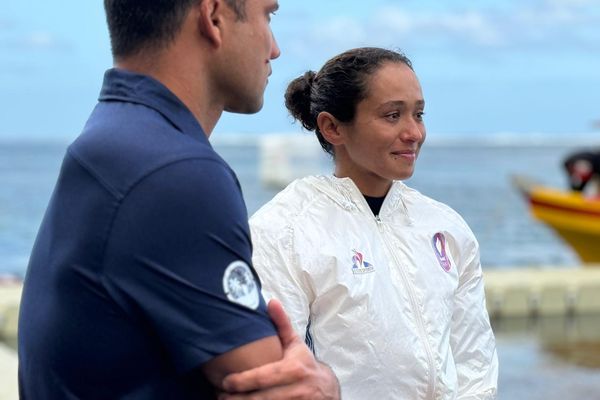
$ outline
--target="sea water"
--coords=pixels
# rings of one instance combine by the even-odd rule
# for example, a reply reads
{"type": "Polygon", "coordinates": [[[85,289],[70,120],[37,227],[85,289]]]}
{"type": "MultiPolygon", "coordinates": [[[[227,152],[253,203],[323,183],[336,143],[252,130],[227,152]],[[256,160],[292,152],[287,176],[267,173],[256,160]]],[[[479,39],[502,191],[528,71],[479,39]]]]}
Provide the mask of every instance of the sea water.
{"type": "MultiPolygon", "coordinates": [[[[414,176],[405,183],[433,198],[449,205],[459,212],[470,226],[479,241],[483,268],[529,267],[533,266],[556,267],[576,267],[579,263],[577,256],[554,232],[531,217],[525,201],[510,181],[513,174],[525,175],[553,187],[566,188],[567,183],[560,163],[570,152],[585,147],[587,142],[553,141],[538,137],[535,141],[513,137],[509,140],[488,140],[475,142],[468,138],[438,141],[433,140],[422,148],[414,176]]],[[[495,321],[494,327],[497,336],[500,364],[500,400],[543,400],[600,399],[600,319],[591,317],[495,321]]],[[[57,177],[66,146],[65,142],[0,142],[0,275],[24,276],[30,251],[57,177]]],[[[231,137],[215,138],[214,146],[237,173],[250,215],[271,198],[280,188],[262,186],[260,137],[231,137]]],[[[332,173],[332,161],[323,156],[309,165],[291,164],[305,172],[332,173]]]]}
{"type": "MultiPolygon", "coordinates": [[[[521,145],[517,143],[478,143],[459,142],[435,143],[424,146],[418,160],[414,176],[405,183],[433,198],[449,205],[460,213],[474,232],[481,246],[481,257],[483,268],[501,268],[509,266],[573,266],[579,263],[576,255],[552,230],[531,218],[526,202],[510,181],[511,174],[524,174],[545,184],[559,188],[566,188],[566,181],[560,162],[569,153],[582,145],[521,145]]],[[[65,143],[14,143],[0,143],[0,256],[0,274],[23,275],[34,239],[53,188],[66,147],[65,143]]],[[[258,140],[216,140],[215,148],[231,165],[238,175],[250,215],[271,198],[280,189],[262,186],[259,166],[260,148],[258,140]]],[[[332,173],[332,162],[321,160],[313,166],[303,166],[304,170],[319,173],[332,173]]]]}

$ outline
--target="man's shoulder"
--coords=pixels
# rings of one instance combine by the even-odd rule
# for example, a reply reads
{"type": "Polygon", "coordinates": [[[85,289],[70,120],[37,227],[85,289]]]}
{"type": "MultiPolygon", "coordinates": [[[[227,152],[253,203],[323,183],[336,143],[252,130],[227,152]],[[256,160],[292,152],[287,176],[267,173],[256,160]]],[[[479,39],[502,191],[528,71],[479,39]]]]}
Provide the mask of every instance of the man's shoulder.
{"type": "MultiPolygon", "coordinates": [[[[114,188],[117,193],[123,194],[138,182],[157,171],[177,163],[190,165],[190,174],[202,174],[207,173],[232,175],[229,166],[212,148],[205,138],[198,138],[181,132],[157,115],[154,110],[141,110],[136,118],[124,121],[104,119],[99,121],[92,116],[82,133],[69,148],[68,152],[84,168],[97,179],[114,188]],[[193,160],[195,165],[188,163],[193,160]],[[140,118],[143,114],[147,118],[140,118]]],[[[134,107],[145,107],[132,105],[134,107]]]]}

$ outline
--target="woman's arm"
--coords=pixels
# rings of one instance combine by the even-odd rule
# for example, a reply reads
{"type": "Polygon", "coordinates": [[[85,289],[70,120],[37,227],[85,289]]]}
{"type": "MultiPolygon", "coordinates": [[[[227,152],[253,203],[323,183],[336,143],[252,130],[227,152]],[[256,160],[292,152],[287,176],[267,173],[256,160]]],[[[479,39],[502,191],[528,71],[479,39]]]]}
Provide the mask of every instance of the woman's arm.
{"type": "Polygon", "coordinates": [[[498,363],[495,340],[485,305],[485,295],[478,246],[476,242],[465,264],[459,267],[460,280],[458,289],[456,293],[455,308],[453,315],[450,342],[452,351],[456,366],[458,385],[458,400],[490,400],[496,398],[498,373],[498,363]]]}

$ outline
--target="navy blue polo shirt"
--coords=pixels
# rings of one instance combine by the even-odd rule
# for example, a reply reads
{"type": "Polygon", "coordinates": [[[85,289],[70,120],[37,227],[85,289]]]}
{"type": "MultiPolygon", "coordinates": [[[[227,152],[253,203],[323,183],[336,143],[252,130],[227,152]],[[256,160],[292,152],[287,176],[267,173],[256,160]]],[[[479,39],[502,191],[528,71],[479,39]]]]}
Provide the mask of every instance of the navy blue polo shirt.
{"type": "Polygon", "coordinates": [[[251,246],[246,209],[238,182],[232,170],[213,150],[197,120],[175,95],[160,83],[148,77],[116,69],[107,71],[99,101],[80,136],[67,150],[56,186],[42,223],[32,252],[24,285],[19,322],[19,382],[21,399],[202,399],[215,397],[213,391],[199,371],[199,366],[214,357],[245,344],[276,334],[260,292],[259,281],[251,265],[251,246]]]}

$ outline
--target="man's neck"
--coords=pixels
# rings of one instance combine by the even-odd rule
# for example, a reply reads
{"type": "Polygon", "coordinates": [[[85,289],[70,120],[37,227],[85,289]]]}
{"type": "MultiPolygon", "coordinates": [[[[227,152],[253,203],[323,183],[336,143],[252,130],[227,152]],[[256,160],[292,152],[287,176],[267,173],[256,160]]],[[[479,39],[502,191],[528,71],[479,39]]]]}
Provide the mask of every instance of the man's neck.
{"type": "Polygon", "coordinates": [[[160,55],[140,55],[115,61],[115,67],[152,77],[169,89],[192,113],[202,127],[207,137],[209,138],[223,111],[223,106],[210,97],[212,92],[208,80],[194,68],[184,68],[180,66],[191,65],[184,62],[177,62],[179,55],[175,54],[162,54],[160,55]]]}

